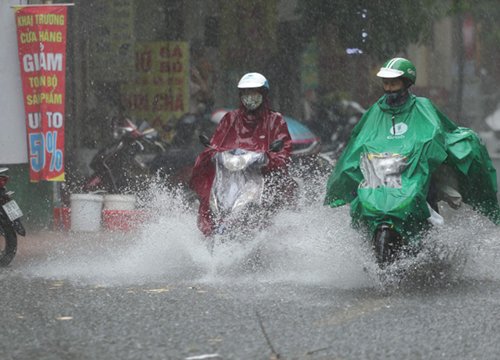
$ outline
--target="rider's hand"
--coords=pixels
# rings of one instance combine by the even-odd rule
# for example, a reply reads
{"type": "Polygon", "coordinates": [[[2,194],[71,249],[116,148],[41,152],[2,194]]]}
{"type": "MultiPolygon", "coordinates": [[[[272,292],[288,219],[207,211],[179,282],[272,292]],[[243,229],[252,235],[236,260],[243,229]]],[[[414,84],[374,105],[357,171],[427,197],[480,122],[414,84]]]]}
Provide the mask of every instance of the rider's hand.
{"type": "Polygon", "coordinates": [[[220,152],[215,152],[214,150],[214,154],[213,152],[211,159],[212,163],[215,163],[217,159],[218,160],[220,161],[222,157],[222,153],[220,152]]]}
{"type": "Polygon", "coordinates": [[[266,153],[261,153],[261,156],[257,159],[256,160],[254,164],[259,165],[257,166],[263,167],[268,165],[269,161],[268,157],[266,153]]]}

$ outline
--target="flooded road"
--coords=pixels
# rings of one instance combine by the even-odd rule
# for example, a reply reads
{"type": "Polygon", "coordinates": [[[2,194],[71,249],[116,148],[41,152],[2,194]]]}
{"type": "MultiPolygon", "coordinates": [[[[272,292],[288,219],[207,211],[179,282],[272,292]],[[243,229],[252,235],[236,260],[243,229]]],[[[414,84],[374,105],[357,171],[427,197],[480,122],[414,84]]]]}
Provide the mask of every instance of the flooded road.
{"type": "Polygon", "coordinates": [[[497,335],[500,331],[500,282],[499,277],[500,231],[486,219],[465,208],[455,212],[443,207],[446,224],[428,235],[424,250],[418,257],[402,264],[395,273],[404,272],[405,277],[379,271],[361,235],[351,229],[348,208],[331,209],[310,201],[296,210],[279,213],[270,227],[247,242],[216,244],[212,255],[196,227],[195,211],[171,194],[156,194],[152,219],[134,232],[67,233],[46,231],[21,239],[18,254],[9,268],[1,270],[2,295],[0,345],[4,359],[270,359],[279,354],[282,359],[497,359],[500,348],[497,335]]]}

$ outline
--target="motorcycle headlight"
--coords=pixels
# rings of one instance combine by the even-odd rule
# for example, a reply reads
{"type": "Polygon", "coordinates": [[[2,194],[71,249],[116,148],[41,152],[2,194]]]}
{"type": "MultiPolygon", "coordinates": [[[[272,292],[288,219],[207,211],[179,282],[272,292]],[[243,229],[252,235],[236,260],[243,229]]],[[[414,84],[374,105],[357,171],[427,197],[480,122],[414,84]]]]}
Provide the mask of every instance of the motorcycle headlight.
{"type": "Polygon", "coordinates": [[[227,170],[232,171],[240,171],[245,169],[262,157],[263,153],[241,150],[243,149],[236,149],[234,150],[226,151],[218,154],[218,159],[227,170]]]}
{"type": "Polygon", "coordinates": [[[225,168],[229,170],[230,171],[240,171],[247,167],[248,166],[248,159],[244,156],[246,155],[233,154],[230,152],[226,152],[222,153],[222,162],[225,168]]]}

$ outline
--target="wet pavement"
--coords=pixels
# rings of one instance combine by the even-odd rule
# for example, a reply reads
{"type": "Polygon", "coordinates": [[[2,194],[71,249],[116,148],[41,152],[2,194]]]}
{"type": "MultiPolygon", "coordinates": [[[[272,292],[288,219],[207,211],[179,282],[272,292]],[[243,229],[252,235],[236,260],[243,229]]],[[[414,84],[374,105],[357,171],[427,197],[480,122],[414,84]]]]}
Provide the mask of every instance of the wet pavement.
{"type": "Polygon", "coordinates": [[[499,231],[467,211],[447,228],[432,236],[443,240],[434,257],[406,267],[408,273],[405,281],[383,281],[354,231],[344,226],[348,219],[347,211],[338,212],[326,230],[324,217],[331,218],[332,212],[305,209],[297,214],[286,214],[276,220],[275,225],[253,243],[244,245],[222,244],[210,255],[194,224],[195,215],[175,211],[135,232],[117,232],[79,233],[43,231],[20,239],[18,254],[10,266],[0,270],[0,281],[2,285],[0,348],[2,359],[271,359],[279,356],[284,359],[498,359],[500,344],[497,340],[500,332],[500,291],[497,260],[499,231]],[[464,248],[454,246],[472,238],[480,245],[464,248]],[[456,255],[464,261],[453,260],[456,255]]]}

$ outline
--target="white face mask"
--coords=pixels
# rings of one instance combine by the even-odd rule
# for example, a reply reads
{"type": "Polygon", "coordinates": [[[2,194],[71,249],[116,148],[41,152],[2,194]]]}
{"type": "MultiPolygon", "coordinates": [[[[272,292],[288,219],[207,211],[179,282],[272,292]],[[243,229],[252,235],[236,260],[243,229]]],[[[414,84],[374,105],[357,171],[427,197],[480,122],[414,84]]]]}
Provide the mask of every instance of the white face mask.
{"type": "Polygon", "coordinates": [[[243,104],[248,110],[252,111],[256,109],[262,104],[262,100],[263,100],[262,94],[256,93],[258,94],[245,94],[241,96],[241,100],[243,104]]]}

